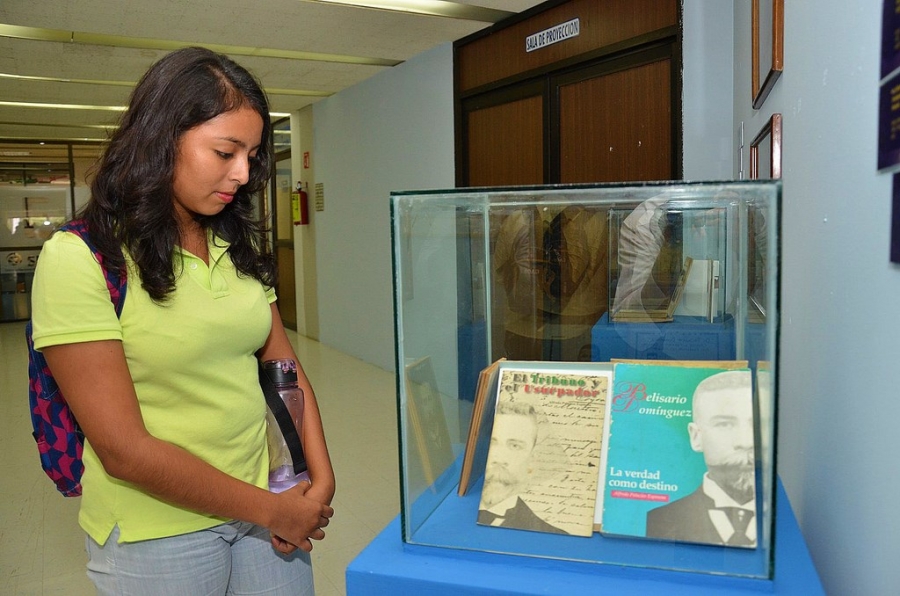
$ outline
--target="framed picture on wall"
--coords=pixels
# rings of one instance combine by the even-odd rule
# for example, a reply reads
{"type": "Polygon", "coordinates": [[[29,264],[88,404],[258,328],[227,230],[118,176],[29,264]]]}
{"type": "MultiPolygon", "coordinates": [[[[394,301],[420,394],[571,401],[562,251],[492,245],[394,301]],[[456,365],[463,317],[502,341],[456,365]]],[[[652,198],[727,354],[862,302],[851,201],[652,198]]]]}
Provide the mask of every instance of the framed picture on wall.
{"type": "Polygon", "coordinates": [[[754,109],[759,109],[763,104],[783,71],[784,9],[784,0],[752,0],[752,104],[754,109]]]}
{"type": "Polygon", "coordinates": [[[900,11],[897,10],[897,0],[883,0],[882,40],[881,79],[885,78],[900,67],[900,11]]]}
{"type": "Polygon", "coordinates": [[[881,79],[879,86],[878,158],[877,167],[879,171],[896,171],[900,165],[900,103],[898,99],[900,95],[900,10],[898,10],[898,0],[883,0],[881,79]]]}
{"type": "Polygon", "coordinates": [[[772,115],[750,144],[750,179],[781,179],[782,126],[782,115],[777,113],[772,115]]]}

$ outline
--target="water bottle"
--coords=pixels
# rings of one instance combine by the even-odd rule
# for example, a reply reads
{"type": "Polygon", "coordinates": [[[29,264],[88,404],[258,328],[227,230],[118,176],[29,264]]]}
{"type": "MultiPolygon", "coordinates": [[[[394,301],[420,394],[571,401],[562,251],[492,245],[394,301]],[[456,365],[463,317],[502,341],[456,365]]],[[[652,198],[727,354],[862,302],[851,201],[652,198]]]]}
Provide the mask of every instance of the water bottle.
{"type": "Polygon", "coordinates": [[[310,481],[306,465],[299,442],[301,435],[302,421],[304,406],[304,391],[298,387],[297,363],[292,359],[263,361],[261,373],[272,383],[284,408],[275,403],[267,407],[267,438],[269,453],[269,488],[271,492],[279,493],[292,487],[302,481],[310,481]],[[282,425],[288,425],[286,432],[282,430],[282,425]],[[291,445],[293,441],[293,456],[291,445]],[[295,430],[295,434],[290,431],[295,430]]]}

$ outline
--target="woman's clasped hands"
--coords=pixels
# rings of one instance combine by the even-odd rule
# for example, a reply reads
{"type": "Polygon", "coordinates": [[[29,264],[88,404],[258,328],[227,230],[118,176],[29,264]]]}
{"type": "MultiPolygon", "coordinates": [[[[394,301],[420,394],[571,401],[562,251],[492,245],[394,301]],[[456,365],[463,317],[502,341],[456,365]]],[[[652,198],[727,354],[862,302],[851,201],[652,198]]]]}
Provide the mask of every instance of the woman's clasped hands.
{"type": "Polygon", "coordinates": [[[286,555],[298,548],[309,553],[313,547],[311,540],[322,540],[325,536],[324,528],[329,524],[334,512],[333,508],[324,501],[324,497],[318,494],[308,481],[301,481],[298,485],[277,495],[278,505],[275,510],[275,519],[270,526],[272,546],[279,552],[286,555]]]}

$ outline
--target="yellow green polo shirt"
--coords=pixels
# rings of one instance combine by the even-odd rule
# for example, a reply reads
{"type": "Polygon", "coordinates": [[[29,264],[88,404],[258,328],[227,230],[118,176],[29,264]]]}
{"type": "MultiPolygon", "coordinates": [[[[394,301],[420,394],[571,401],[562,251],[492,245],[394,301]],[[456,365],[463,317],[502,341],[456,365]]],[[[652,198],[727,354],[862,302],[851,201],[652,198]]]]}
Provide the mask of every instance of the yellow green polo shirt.
{"type": "MultiPolygon", "coordinates": [[[[83,241],[72,233],[57,233],[44,244],[36,268],[32,298],[33,337],[36,347],[101,340],[121,340],[146,427],[156,437],[182,447],[230,475],[263,488],[267,487],[266,406],[258,381],[255,353],[264,343],[272,326],[270,305],[276,295],[253,278],[238,275],[222,241],[210,241],[209,267],[201,259],[176,249],[176,257],[183,265],[170,299],[162,305],[154,303],[141,286],[138,274],[129,260],[127,292],[120,320],[116,316],[100,267],[83,241]]],[[[79,518],[80,525],[97,543],[104,544],[115,525],[119,526],[122,543],[177,535],[217,525],[225,520],[167,504],[124,482],[108,477],[88,441],[84,451],[83,493],[79,518]]]]}

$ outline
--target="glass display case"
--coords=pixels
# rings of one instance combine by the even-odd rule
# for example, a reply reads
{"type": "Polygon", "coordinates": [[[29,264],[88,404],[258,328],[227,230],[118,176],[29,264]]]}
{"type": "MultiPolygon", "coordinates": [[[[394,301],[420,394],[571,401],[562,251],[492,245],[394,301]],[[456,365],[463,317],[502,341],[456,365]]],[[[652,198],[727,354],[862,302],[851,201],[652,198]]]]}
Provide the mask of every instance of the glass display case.
{"type": "Polygon", "coordinates": [[[711,321],[720,320],[724,313],[725,295],[718,291],[726,277],[725,248],[725,215],[722,208],[654,197],[632,209],[615,207],[610,210],[609,287],[609,319],[615,322],[673,322],[675,316],[701,316],[711,321]]]}
{"type": "Polygon", "coordinates": [[[772,577],[775,476],[775,430],[777,361],[778,229],[781,183],[774,181],[657,183],[439,190],[391,194],[398,396],[401,454],[401,520],[403,540],[411,544],[532,557],[756,578],[772,577]],[[496,406],[496,390],[480,403],[476,393],[482,371],[501,358],[518,365],[590,375],[610,372],[617,360],[702,361],[708,367],[735,363],[750,370],[753,403],[752,488],[757,510],[753,548],[618,536],[597,532],[582,536],[494,527],[477,523],[485,471],[483,460],[472,467],[468,490],[459,490],[466,450],[486,450],[491,431],[470,438],[470,425],[496,406]]]}

